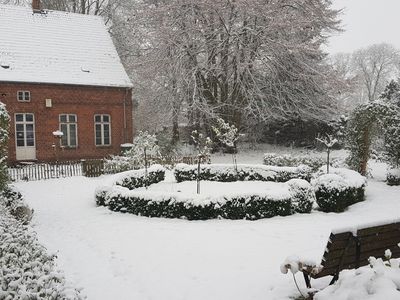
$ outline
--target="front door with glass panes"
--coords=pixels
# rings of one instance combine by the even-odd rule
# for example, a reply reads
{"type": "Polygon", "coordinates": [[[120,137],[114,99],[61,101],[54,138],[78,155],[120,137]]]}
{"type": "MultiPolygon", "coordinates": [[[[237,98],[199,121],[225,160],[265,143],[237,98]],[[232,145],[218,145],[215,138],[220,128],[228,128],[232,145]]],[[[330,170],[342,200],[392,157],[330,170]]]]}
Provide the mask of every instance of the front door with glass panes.
{"type": "Polygon", "coordinates": [[[16,148],[16,160],[32,160],[36,159],[35,133],[35,129],[34,114],[30,113],[16,113],[15,116],[15,126],[16,148]]]}

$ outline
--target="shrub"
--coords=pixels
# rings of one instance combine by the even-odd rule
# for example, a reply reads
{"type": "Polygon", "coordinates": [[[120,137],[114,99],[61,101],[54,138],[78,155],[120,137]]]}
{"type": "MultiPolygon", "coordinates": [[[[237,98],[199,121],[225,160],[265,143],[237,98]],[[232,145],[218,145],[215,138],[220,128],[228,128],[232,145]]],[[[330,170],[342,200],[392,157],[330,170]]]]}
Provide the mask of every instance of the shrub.
{"type": "Polygon", "coordinates": [[[387,173],[387,184],[392,186],[396,186],[400,185],[400,169],[389,169],[387,173]]]}
{"type": "Polygon", "coordinates": [[[96,195],[96,204],[107,206],[110,210],[130,213],[142,216],[153,217],[176,218],[182,218],[190,220],[203,220],[219,218],[232,219],[242,219],[255,220],[263,218],[267,218],[279,215],[284,216],[292,214],[292,210],[290,194],[272,196],[266,193],[244,194],[213,198],[199,195],[184,195],[180,193],[172,193],[168,194],[156,192],[130,191],[121,187],[114,186],[113,188],[102,188],[97,190],[96,195]]]}
{"type": "Polygon", "coordinates": [[[310,213],[316,200],[314,191],[311,185],[307,181],[300,179],[290,179],[287,183],[289,190],[291,194],[292,209],[293,213],[310,213]]]}
{"type": "Polygon", "coordinates": [[[330,174],[322,174],[311,182],[314,187],[317,203],[323,212],[341,212],[351,205],[364,200],[364,192],[366,184],[366,178],[362,176],[357,172],[346,169],[331,169],[332,173],[330,174]]]}
{"type": "Polygon", "coordinates": [[[22,194],[13,187],[8,185],[0,194],[0,201],[16,219],[26,225],[31,221],[33,214],[33,210],[28,207],[23,198],[22,194]]]}
{"type": "MultiPolygon", "coordinates": [[[[308,155],[300,156],[294,156],[290,154],[284,154],[280,155],[275,153],[264,153],[264,164],[270,166],[281,166],[296,167],[301,165],[305,165],[311,168],[313,172],[317,171],[322,166],[326,165],[326,159],[322,157],[312,156],[308,155]]],[[[343,165],[344,161],[338,158],[333,158],[330,162],[332,166],[337,167],[343,165]]]]}
{"type": "Polygon", "coordinates": [[[106,187],[98,188],[95,195],[97,205],[101,206],[105,206],[114,211],[130,213],[143,216],[154,217],[177,218],[184,218],[190,220],[202,220],[219,218],[232,219],[243,219],[254,220],[276,216],[283,216],[290,215],[296,212],[305,213],[309,213],[315,201],[315,197],[311,185],[305,180],[296,179],[288,182],[283,192],[275,193],[266,192],[246,193],[239,193],[222,196],[206,196],[193,194],[153,192],[153,191],[131,191],[120,186],[106,187]]]}
{"type": "Polygon", "coordinates": [[[19,222],[10,214],[9,209],[5,207],[4,203],[13,201],[3,200],[0,204],[0,299],[51,299],[80,300],[84,298],[79,291],[67,285],[63,274],[57,270],[55,262],[55,255],[46,254],[46,248],[39,244],[35,233],[26,226],[19,222]]]}
{"type": "MultiPolygon", "coordinates": [[[[213,164],[211,165],[201,165],[200,180],[227,182],[240,181],[263,181],[284,182],[295,178],[309,181],[311,177],[311,172],[310,168],[306,166],[292,167],[281,167],[257,165],[247,165],[241,164],[237,165],[237,173],[234,166],[222,164],[213,164]]],[[[182,164],[178,164],[173,171],[177,182],[188,181],[192,181],[197,179],[197,166],[182,164]]]]}
{"type": "Polygon", "coordinates": [[[124,172],[119,174],[116,181],[116,184],[129,189],[132,190],[137,188],[146,186],[163,181],[165,177],[165,168],[160,165],[152,165],[148,170],[147,178],[146,178],[144,169],[137,170],[124,172]]]}

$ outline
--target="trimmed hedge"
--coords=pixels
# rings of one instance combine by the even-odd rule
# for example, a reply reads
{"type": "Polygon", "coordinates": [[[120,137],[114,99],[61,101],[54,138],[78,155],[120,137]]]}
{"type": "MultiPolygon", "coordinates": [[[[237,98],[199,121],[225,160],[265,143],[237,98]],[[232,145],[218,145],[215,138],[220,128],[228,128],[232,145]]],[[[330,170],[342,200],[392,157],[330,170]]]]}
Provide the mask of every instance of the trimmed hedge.
{"type": "Polygon", "coordinates": [[[150,192],[143,193],[143,192],[128,191],[114,186],[111,190],[103,189],[99,189],[96,194],[96,204],[107,206],[110,210],[119,212],[130,213],[141,216],[154,217],[175,218],[179,218],[191,220],[203,220],[219,218],[232,219],[241,219],[254,220],[276,216],[286,216],[292,214],[292,207],[290,197],[284,197],[281,199],[274,199],[266,194],[250,195],[239,195],[227,198],[217,200],[200,198],[195,196],[190,199],[183,198],[181,194],[175,193],[165,195],[160,193],[150,192]]]}
{"type": "Polygon", "coordinates": [[[47,253],[46,248],[39,243],[35,233],[30,227],[25,225],[12,215],[11,209],[14,205],[14,202],[22,202],[22,197],[18,192],[8,188],[4,193],[0,194],[0,300],[23,299],[47,299],[82,300],[87,298],[80,291],[70,286],[65,279],[64,274],[60,271],[55,261],[56,255],[47,253]]]}
{"type": "Polygon", "coordinates": [[[307,181],[297,179],[287,182],[287,192],[271,194],[266,192],[253,194],[245,193],[221,197],[216,197],[197,195],[187,195],[180,193],[167,193],[147,191],[130,191],[125,188],[119,186],[99,188],[96,192],[96,203],[100,206],[105,206],[113,211],[136,214],[137,215],[150,217],[183,218],[190,220],[203,220],[219,218],[232,219],[241,219],[254,220],[278,216],[286,216],[297,212],[302,213],[309,213],[315,201],[315,197],[311,186],[307,181]]]}
{"type": "Polygon", "coordinates": [[[387,175],[387,184],[391,186],[396,186],[400,185],[400,169],[389,169],[387,175]]]}
{"type": "MultiPolygon", "coordinates": [[[[311,170],[308,166],[290,167],[281,167],[258,165],[247,165],[241,164],[237,165],[237,173],[233,165],[223,164],[213,164],[211,165],[201,165],[200,180],[225,182],[244,181],[261,181],[286,182],[292,179],[302,179],[310,181],[311,177],[311,170]]],[[[197,166],[193,165],[179,164],[174,168],[174,174],[177,182],[192,181],[197,179],[197,166]]]]}
{"type": "Polygon", "coordinates": [[[323,212],[343,212],[348,206],[364,200],[364,195],[366,183],[366,178],[360,175],[358,172],[346,169],[332,169],[332,174],[325,174],[318,177],[312,181],[314,187],[317,203],[323,212]]]}
{"type": "MultiPolygon", "coordinates": [[[[287,154],[265,153],[263,161],[264,165],[273,166],[281,166],[296,167],[302,165],[309,166],[312,170],[314,172],[318,171],[322,166],[326,165],[326,158],[322,157],[306,155],[302,155],[298,156],[298,155],[287,154]]],[[[329,162],[333,166],[339,166],[344,164],[344,160],[338,158],[334,158],[329,162]]]]}
{"type": "Polygon", "coordinates": [[[311,185],[307,181],[299,179],[293,179],[287,182],[287,184],[291,195],[292,209],[292,213],[310,213],[316,200],[315,194],[313,189],[311,185]]]}
{"type": "Polygon", "coordinates": [[[147,186],[163,181],[165,178],[165,168],[160,165],[153,165],[148,168],[148,174],[146,179],[145,174],[145,170],[143,169],[124,172],[119,174],[115,184],[120,186],[125,187],[131,190],[141,187],[147,186]]]}

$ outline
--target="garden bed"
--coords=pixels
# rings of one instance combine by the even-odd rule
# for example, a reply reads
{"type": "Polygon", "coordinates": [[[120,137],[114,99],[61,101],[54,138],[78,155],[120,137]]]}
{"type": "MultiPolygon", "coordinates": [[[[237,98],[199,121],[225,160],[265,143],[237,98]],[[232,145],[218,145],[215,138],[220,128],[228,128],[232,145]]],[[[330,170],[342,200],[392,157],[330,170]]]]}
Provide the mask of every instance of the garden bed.
{"type": "Polygon", "coordinates": [[[182,218],[190,220],[202,220],[219,218],[232,219],[243,219],[254,220],[276,216],[286,216],[298,212],[309,213],[315,200],[310,183],[299,179],[283,183],[278,183],[257,181],[253,182],[234,182],[226,183],[205,181],[201,183],[202,194],[196,194],[196,182],[162,183],[151,185],[148,190],[141,188],[131,190],[117,185],[110,187],[99,188],[96,193],[96,201],[98,205],[107,206],[110,210],[151,217],[182,218]]]}
{"type": "MultiPolygon", "coordinates": [[[[225,182],[242,181],[261,181],[284,182],[294,179],[302,179],[310,181],[311,177],[311,168],[304,165],[296,167],[284,167],[260,165],[240,164],[235,167],[233,164],[211,164],[209,165],[200,165],[200,180],[225,182]]],[[[177,182],[196,180],[197,178],[197,165],[178,164],[174,170],[174,174],[177,182]]]]}

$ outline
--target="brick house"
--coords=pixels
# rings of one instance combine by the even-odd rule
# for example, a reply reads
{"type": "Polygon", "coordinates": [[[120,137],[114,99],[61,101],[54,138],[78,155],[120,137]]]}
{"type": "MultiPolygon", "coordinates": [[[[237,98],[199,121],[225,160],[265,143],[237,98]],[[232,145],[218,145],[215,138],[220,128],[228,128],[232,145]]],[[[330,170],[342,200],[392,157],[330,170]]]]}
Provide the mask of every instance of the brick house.
{"type": "Polygon", "coordinates": [[[121,152],[121,144],[131,142],[133,134],[132,115],[132,84],[122,65],[107,29],[101,17],[54,11],[40,10],[40,1],[34,0],[32,8],[0,4],[0,101],[5,103],[11,118],[9,150],[9,162],[67,160],[89,158],[100,158],[121,152]]]}

